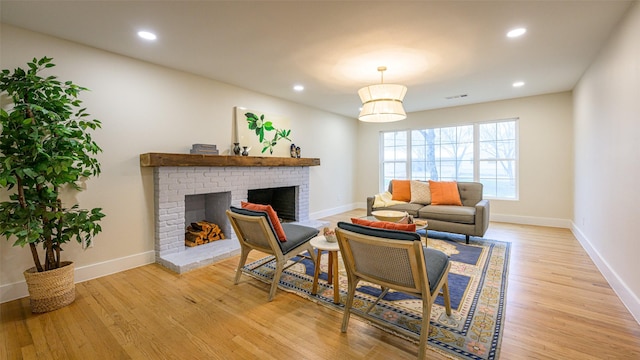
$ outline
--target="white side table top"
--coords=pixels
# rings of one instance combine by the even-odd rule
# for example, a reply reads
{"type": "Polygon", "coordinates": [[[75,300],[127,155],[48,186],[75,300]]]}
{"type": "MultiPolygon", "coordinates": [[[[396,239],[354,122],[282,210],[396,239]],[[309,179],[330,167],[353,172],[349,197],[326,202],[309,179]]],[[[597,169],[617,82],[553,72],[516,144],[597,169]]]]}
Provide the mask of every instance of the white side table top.
{"type": "Polygon", "coordinates": [[[337,242],[327,242],[325,236],[321,235],[319,235],[310,240],[310,244],[315,248],[321,250],[335,251],[339,251],[339,246],[337,242]]]}

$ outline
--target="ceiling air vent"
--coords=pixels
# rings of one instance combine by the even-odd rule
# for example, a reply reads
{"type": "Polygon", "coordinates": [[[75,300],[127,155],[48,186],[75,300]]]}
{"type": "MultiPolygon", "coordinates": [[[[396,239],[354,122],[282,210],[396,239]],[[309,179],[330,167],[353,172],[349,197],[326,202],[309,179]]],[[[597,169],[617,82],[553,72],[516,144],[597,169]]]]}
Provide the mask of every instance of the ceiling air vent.
{"type": "Polygon", "coordinates": [[[467,97],[469,95],[467,94],[461,94],[459,95],[449,96],[445,98],[448,100],[463,98],[467,97]]]}

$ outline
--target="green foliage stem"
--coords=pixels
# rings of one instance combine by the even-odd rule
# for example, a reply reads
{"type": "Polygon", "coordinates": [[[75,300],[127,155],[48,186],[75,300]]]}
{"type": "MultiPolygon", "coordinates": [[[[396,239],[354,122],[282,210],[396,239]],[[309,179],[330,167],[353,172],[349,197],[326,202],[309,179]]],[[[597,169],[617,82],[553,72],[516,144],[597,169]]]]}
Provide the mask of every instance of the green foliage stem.
{"type": "Polygon", "coordinates": [[[77,191],[81,190],[78,182],[91,176],[97,176],[101,172],[100,165],[95,155],[102,151],[92,138],[90,131],[100,128],[101,122],[95,119],[91,120],[78,96],[85,88],[68,81],[62,82],[55,76],[43,76],[40,72],[55,66],[51,58],[44,57],[30,61],[27,69],[18,68],[11,72],[5,69],[0,74],[0,96],[8,95],[14,104],[9,110],[0,109],[0,185],[9,192],[9,201],[0,202],[0,235],[15,239],[14,246],[29,245],[37,271],[45,271],[59,267],[62,245],[72,240],[89,245],[93,237],[101,231],[100,220],[105,216],[99,207],[89,210],[81,209],[76,205],[66,208],[60,198],[60,190],[68,187],[77,191]],[[44,264],[41,264],[36,245],[44,247],[44,264]]]}

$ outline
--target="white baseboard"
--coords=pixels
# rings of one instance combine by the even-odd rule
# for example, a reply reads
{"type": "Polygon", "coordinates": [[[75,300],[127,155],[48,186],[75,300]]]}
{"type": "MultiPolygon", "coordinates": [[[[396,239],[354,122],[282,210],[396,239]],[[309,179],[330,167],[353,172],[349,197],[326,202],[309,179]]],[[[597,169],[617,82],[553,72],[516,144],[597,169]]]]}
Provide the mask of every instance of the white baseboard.
{"type": "Polygon", "coordinates": [[[359,208],[357,203],[350,203],[352,204],[348,204],[333,208],[327,209],[309,214],[310,219],[318,219],[338,214],[359,208]]]}
{"type": "Polygon", "coordinates": [[[524,216],[516,215],[500,214],[490,213],[490,221],[510,223],[527,225],[531,225],[552,227],[565,228],[570,229],[572,224],[572,220],[566,219],[550,218],[540,217],[524,216]]]}
{"type": "Polygon", "coordinates": [[[571,231],[590,257],[606,280],[617,295],[634,318],[640,325],[640,298],[634,294],[623,280],[618,275],[615,271],[609,264],[592,245],[591,243],[581,230],[573,223],[572,224],[571,231]]]}
{"type": "MultiPolygon", "coordinates": [[[[75,268],[74,279],[76,283],[83,282],[92,279],[108,275],[155,262],[155,251],[150,251],[141,253],[90,265],[75,268]]],[[[25,281],[21,281],[15,283],[7,284],[0,286],[0,303],[2,303],[28,296],[28,289],[25,281]]]]}

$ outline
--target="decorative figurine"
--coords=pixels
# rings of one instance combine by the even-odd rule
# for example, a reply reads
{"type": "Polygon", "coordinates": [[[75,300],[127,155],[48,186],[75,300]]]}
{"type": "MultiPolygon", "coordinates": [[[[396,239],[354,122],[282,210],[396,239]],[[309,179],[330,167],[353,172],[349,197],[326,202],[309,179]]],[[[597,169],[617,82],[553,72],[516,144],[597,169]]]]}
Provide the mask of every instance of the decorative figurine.
{"type": "Polygon", "coordinates": [[[302,157],[300,156],[301,150],[301,149],[298,145],[295,150],[296,150],[296,157],[298,158],[302,157]]]}
{"type": "Polygon", "coordinates": [[[291,158],[295,158],[297,157],[296,148],[295,144],[292,143],[290,147],[290,154],[291,158]]]}

